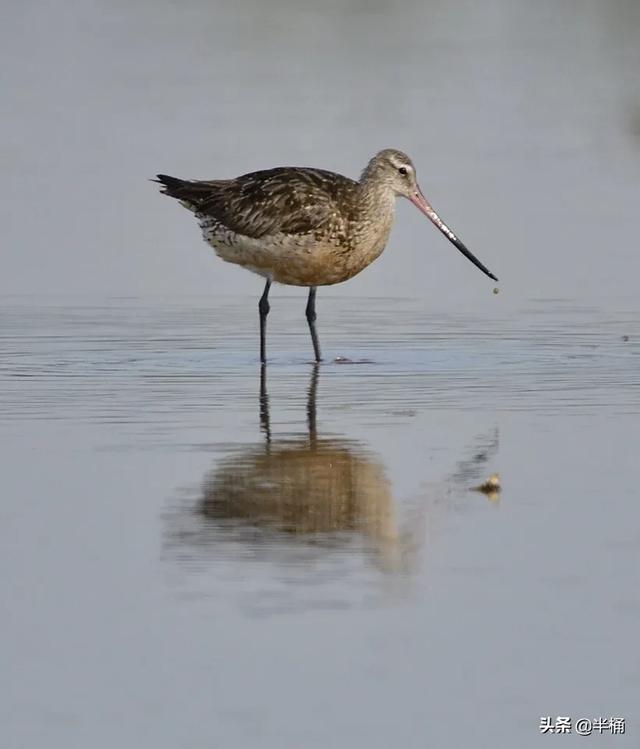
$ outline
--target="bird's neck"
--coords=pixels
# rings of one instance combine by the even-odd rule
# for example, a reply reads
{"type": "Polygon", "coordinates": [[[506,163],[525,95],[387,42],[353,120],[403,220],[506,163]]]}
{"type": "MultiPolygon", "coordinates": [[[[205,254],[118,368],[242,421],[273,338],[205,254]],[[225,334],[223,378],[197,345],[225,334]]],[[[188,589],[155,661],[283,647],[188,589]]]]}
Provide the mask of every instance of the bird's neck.
{"type": "Polygon", "coordinates": [[[359,205],[361,213],[371,218],[378,217],[378,219],[387,218],[392,218],[394,212],[396,195],[388,186],[376,179],[375,173],[371,174],[365,169],[359,183],[359,205]]]}

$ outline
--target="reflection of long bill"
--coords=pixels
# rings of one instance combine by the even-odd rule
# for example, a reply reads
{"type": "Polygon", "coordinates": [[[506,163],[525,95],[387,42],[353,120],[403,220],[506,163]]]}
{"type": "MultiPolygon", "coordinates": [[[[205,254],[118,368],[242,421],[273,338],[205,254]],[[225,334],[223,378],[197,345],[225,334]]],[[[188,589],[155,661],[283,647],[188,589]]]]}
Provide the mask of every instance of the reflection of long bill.
{"type": "Polygon", "coordinates": [[[466,247],[441,219],[433,208],[427,201],[420,190],[418,189],[416,193],[410,198],[411,202],[419,208],[434,224],[452,243],[459,251],[486,275],[495,281],[498,281],[497,277],[469,251],[466,247]]]}

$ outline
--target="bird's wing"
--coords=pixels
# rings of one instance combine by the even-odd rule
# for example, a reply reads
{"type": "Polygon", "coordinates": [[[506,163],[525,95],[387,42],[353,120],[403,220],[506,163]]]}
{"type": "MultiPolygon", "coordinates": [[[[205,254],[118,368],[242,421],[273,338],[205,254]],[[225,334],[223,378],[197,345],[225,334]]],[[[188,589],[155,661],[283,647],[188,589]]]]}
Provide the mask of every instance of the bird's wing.
{"type": "Polygon", "coordinates": [[[340,221],[349,213],[354,202],[354,194],[357,183],[343,176],[321,170],[301,168],[278,168],[248,174],[233,180],[212,182],[193,182],[189,196],[178,196],[193,201],[196,214],[214,218],[233,232],[249,237],[258,238],[273,234],[304,234],[318,230],[332,221],[340,221]]]}

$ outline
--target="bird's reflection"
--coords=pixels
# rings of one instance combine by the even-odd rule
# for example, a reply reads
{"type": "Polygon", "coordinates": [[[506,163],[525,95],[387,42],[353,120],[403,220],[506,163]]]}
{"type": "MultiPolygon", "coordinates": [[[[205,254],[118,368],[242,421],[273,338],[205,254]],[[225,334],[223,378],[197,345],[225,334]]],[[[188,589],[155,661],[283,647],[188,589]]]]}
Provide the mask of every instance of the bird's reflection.
{"type": "Polygon", "coordinates": [[[205,479],[200,506],[202,516],[219,521],[235,521],[283,534],[315,538],[357,533],[372,541],[377,551],[385,557],[398,538],[391,488],[379,459],[359,443],[341,439],[319,437],[317,433],[316,405],[319,369],[316,364],[312,371],[307,400],[307,434],[301,438],[273,439],[265,367],[261,371],[259,404],[261,427],[265,437],[264,441],[220,462],[215,470],[205,479]]]}
{"type": "Polygon", "coordinates": [[[495,430],[481,437],[470,447],[445,480],[429,486],[399,511],[381,459],[366,444],[340,437],[323,437],[318,434],[316,405],[319,382],[319,368],[316,364],[311,371],[306,403],[307,427],[304,435],[274,437],[271,421],[266,368],[261,369],[259,397],[259,416],[263,438],[257,443],[244,447],[217,461],[214,469],[205,476],[194,512],[171,514],[175,521],[167,537],[170,548],[179,547],[181,559],[204,554],[224,558],[248,554],[286,563],[293,548],[298,562],[301,548],[316,559],[333,549],[358,550],[379,569],[388,572],[406,572],[412,568],[429,529],[437,525],[439,510],[451,505],[451,493],[470,488],[482,478],[485,465],[497,450],[498,438],[495,430]]]}

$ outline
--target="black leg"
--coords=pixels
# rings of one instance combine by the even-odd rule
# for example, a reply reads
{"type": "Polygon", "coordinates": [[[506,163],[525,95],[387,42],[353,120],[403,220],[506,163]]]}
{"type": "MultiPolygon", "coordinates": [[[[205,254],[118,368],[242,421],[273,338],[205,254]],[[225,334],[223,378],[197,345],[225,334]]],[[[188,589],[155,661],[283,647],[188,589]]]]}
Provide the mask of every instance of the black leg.
{"type": "Polygon", "coordinates": [[[307,407],[307,414],[309,437],[311,447],[315,447],[317,439],[316,416],[316,400],[318,383],[319,363],[314,363],[308,392],[307,407]]]}
{"type": "Polygon", "coordinates": [[[268,279],[266,282],[264,290],[258,304],[260,320],[260,359],[263,364],[266,362],[266,319],[270,309],[268,298],[269,290],[272,282],[268,279]]]}
{"type": "Polygon", "coordinates": [[[260,412],[260,418],[261,428],[266,437],[267,445],[271,442],[270,416],[269,409],[269,401],[267,389],[266,374],[266,364],[261,364],[260,385],[260,394],[259,398],[260,412]]]}
{"type": "Polygon", "coordinates": [[[321,354],[320,347],[315,324],[316,318],[315,304],[316,292],[316,287],[310,287],[307,305],[306,308],[306,315],[311,335],[314,351],[316,363],[321,361],[321,354]]]}

